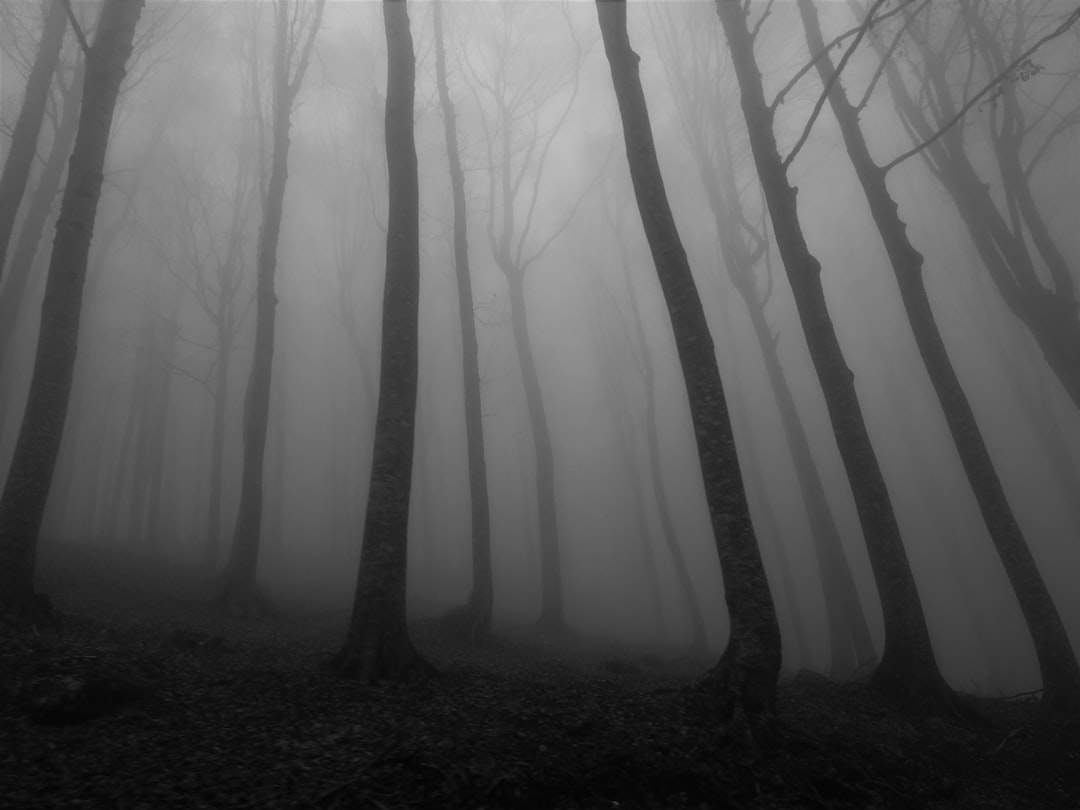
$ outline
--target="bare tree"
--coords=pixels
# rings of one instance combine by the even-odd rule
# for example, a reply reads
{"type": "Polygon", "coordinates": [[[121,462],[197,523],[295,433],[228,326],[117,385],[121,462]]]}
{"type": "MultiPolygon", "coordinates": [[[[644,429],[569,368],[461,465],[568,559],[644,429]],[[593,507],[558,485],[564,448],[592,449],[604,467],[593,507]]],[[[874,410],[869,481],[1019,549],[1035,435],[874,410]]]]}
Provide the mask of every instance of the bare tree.
{"type": "Polygon", "coordinates": [[[824,43],[816,9],[810,0],[797,0],[811,54],[818,55],[814,63],[825,87],[849,156],[888,254],[910,327],[984,521],[1016,595],[1035,645],[1044,684],[1043,700],[1055,710],[1080,710],[1080,664],[1071,648],[1066,630],[1010,505],[969,402],[950,359],[932,309],[922,275],[923,257],[913,244],[886,183],[886,172],[874,161],[861,128],[857,109],[849,100],[824,43]]]}
{"type": "Polygon", "coordinates": [[[486,465],[481,410],[481,380],[467,237],[467,218],[465,184],[458,141],[455,110],[448,86],[442,19],[442,3],[436,0],[433,7],[434,13],[437,82],[444,123],[446,145],[452,192],[454,217],[453,236],[463,360],[465,414],[469,477],[472,548],[472,586],[469,598],[460,616],[474,641],[485,637],[490,631],[493,596],[490,526],[486,465]]]}
{"type": "Polygon", "coordinates": [[[39,530],[55,467],[66,416],[78,344],[78,330],[91,236],[103,180],[103,169],[113,115],[144,0],[104,0],[93,44],[86,48],[86,78],[78,128],[69,168],[69,175],[59,215],[42,312],[42,321],[27,409],[0,502],[0,609],[11,615],[37,621],[42,602],[34,595],[33,574],[39,530]]]}
{"type": "Polygon", "coordinates": [[[419,317],[419,185],[414,129],[415,60],[406,3],[402,0],[383,0],[387,46],[386,143],[389,189],[381,367],[374,453],[360,565],[351,622],[345,643],[334,662],[339,673],[368,683],[379,680],[410,681],[426,677],[435,670],[415,650],[408,633],[406,611],[407,571],[407,537],[417,400],[419,317]]]}
{"type": "Polygon", "coordinates": [[[626,2],[597,1],[598,16],[622,121],[630,173],[642,222],[669,312],[687,391],[713,532],[722,570],[731,630],[728,645],[716,666],[701,681],[720,720],[739,710],[752,717],[773,709],[781,660],[781,644],[776,615],[748,507],[723,388],[704,311],[670,208],[660,171],[638,68],[639,56],[632,50],[626,31],[626,2]]]}
{"type": "Polygon", "coordinates": [[[526,288],[527,274],[569,223],[569,217],[537,246],[532,243],[534,219],[549,151],[567,118],[577,96],[583,51],[575,37],[575,56],[569,73],[554,73],[535,63],[525,48],[525,29],[515,17],[521,10],[506,3],[499,8],[489,48],[472,48],[489,62],[490,76],[481,75],[470,59],[465,59],[477,97],[485,97],[494,109],[494,116],[480,115],[487,161],[488,191],[487,237],[495,262],[508,284],[511,327],[522,377],[530,429],[535,451],[536,473],[535,479],[540,545],[541,603],[540,625],[557,631],[565,628],[561,555],[555,487],[554,452],[541,384],[529,330],[526,288]],[[544,105],[566,94],[567,100],[554,124],[542,132],[539,114],[544,105]]]}
{"type": "MultiPolygon", "coordinates": [[[[854,384],[827,307],[820,276],[822,268],[805,243],[796,203],[796,193],[786,173],[792,155],[781,159],[773,127],[775,104],[767,103],[754,51],[756,31],[752,34],[741,5],[717,0],[716,7],[728,44],[741,92],[741,103],[758,175],[768,206],[779,251],[783,261],[812,360],[824,394],[837,445],[851,486],[883,609],[885,630],[885,645],[881,660],[873,675],[873,683],[882,691],[911,706],[953,707],[955,698],[937,667],[923,609],[886,484],[872,445],[854,384]]],[[[857,36],[848,50],[858,44],[857,36]]]]}
{"type": "Polygon", "coordinates": [[[229,560],[222,578],[220,599],[236,615],[259,615],[264,608],[255,583],[260,543],[262,518],[264,462],[269,415],[277,299],[274,284],[288,166],[289,135],[292,110],[308,66],[326,0],[318,0],[313,4],[275,0],[275,41],[273,67],[272,140],[269,177],[266,189],[256,260],[256,313],[254,356],[245,401],[243,436],[244,455],[239,508],[229,560]]]}

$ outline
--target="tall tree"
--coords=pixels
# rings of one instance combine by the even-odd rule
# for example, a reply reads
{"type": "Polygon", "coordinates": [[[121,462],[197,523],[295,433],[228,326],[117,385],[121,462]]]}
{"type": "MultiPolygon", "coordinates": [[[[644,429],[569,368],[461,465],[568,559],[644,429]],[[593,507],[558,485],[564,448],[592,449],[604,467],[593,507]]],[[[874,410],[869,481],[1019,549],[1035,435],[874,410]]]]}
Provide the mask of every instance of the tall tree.
{"type": "Polygon", "coordinates": [[[555,457],[549,422],[529,324],[527,285],[529,273],[570,221],[569,216],[538,245],[532,245],[536,210],[550,149],[573,107],[579,87],[582,48],[574,38],[575,58],[570,74],[543,72],[528,62],[527,34],[513,16],[526,6],[503,4],[499,6],[500,26],[490,49],[474,49],[489,60],[494,80],[479,75],[469,58],[464,63],[494,109],[493,120],[481,115],[487,163],[489,205],[486,232],[495,262],[507,282],[511,328],[522,379],[536,466],[535,480],[540,552],[541,606],[539,625],[557,631],[565,628],[563,578],[555,480],[555,457]],[[569,85],[571,89],[565,106],[552,126],[541,127],[540,110],[569,85]]]}
{"type": "Polygon", "coordinates": [[[741,93],[741,103],[759,179],[766,198],[779,251],[784,264],[813,363],[822,388],[836,440],[854,498],[883,610],[885,633],[884,652],[871,680],[880,690],[913,707],[945,708],[954,706],[953,695],[940,672],[935,660],[924,612],[891,501],[869,434],[854,385],[854,377],[847,365],[828,310],[820,277],[822,267],[805,242],[796,202],[796,192],[786,173],[791,157],[780,157],[773,126],[775,107],[767,102],[754,52],[755,34],[751,34],[742,4],[717,0],[716,7],[728,44],[741,93]]]}
{"type": "Polygon", "coordinates": [[[630,173],[642,222],[669,312],[687,390],[714,537],[721,565],[731,629],[727,649],[702,683],[709,691],[719,718],[725,718],[740,709],[751,716],[773,709],[781,660],[781,645],[776,615],[751,520],[712,338],[663,184],[638,69],[639,56],[632,50],[626,30],[626,2],[597,1],[600,26],[622,122],[630,173]]]}
{"type": "Polygon", "coordinates": [[[312,5],[284,0],[275,0],[275,37],[273,73],[271,157],[256,258],[255,327],[255,345],[245,401],[243,432],[243,466],[239,507],[229,560],[223,575],[220,600],[236,615],[258,615],[265,609],[255,586],[262,524],[264,462],[269,416],[277,298],[274,285],[287,175],[292,110],[308,66],[326,1],[318,0],[312,5]]]}
{"type": "Polygon", "coordinates": [[[466,432],[471,512],[472,558],[472,588],[462,616],[473,639],[483,638],[490,630],[493,595],[491,557],[490,519],[485,452],[481,410],[481,387],[478,349],[467,237],[467,220],[465,184],[458,142],[455,108],[448,87],[442,21],[442,2],[436,0],[433,7],[434,13],[437,84],[443,116],[454,211],[453,240],[461,332],[466,432]]]}
{"type": "Polygon", "coordinates": [[[807,42],[839,127],[850,159],[887,252],[913,336],[984,521],[1019,602],[1035,645],[1044,685],[1043,701],[1056,710],[1080,710],[1080,669],[1062,621],[1007,498],[972,409],[951,362],[932,309],[922,275],[923,257],[911,241],[887,185],[886,172],[873,160],[859,122],[858,111],[850,101],[824,42],[816,9],[810,0],[796,2],[805,27],[807,42]]]}
{"type": "Polygon", "coordinates": [[[408,634],[406,610],[407,574],[407,534],[412,473],[419,364],[419,186],[414,126],[415,59],[405,0],[383,0],[388,62],[385,127],[389,193],[380,380],[371,481],[353,612],[345,644],[334,661],[338,673],[367,682],[380,680],[409,681],[429,676],[434,670],[417,652],[408,634]]]}
{"type": "Polygon", "coordinates": [[[103,0],[93,44],[85,47],[86,75],[78,129],[69,166],[69,174],[57,224],[42,312],[42,319],[28,404],[0,502],[0,612],[36,621],[39,602],[34,593],[33,574],[39,530],[55,467],[67,411],[76,357],[83,288],[94,221],[103,182],[103,170],[114,111],[132,47],[136,26],[144,5],[143,0],[103,0]]]}
{"type": "Polygon", "coordinates": [[[778,338],[765,312],[775,289],[767,224],[767,211],[761,210],[759,218],[740,192],[737,151],[733,143],[735,103],[734,88],[721,78],[731,76],[711,29],[688,24],[684,37],[669,16],[658,14],[656,21],[660,34],[661,50],[680,121],[705,192],[727,274],[745,307],[759,348],[791,457],[821,580],[829,635],[830,657],[829,674],[843,680],[876,658],[869,626],[841,540],[840,532],[779,354],[778,338]],[[685,67],[676,62],[683,53],[693,55],[685,67]]]}
{"type": "Polygon", "coordinates": [[[50,87],[63,45],[67,13],[64,0],[50,0],[45,12],[41,40],[28,78],[20,112],[13,129],[10,146],[0,177],[0,279],[2,279],[7,250],[17,214],[29,177],[45,112],[50,87]]]}

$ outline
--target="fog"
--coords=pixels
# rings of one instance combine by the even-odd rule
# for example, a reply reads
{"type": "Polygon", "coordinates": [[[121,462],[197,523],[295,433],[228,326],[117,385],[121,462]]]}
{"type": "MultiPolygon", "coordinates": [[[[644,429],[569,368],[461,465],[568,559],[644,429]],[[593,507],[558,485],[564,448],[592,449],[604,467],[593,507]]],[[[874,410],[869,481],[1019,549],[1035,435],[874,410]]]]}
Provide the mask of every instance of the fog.
{"type": "MultiPolygon", "coordinates": [[[[465,173],[490,507],[496,626],[532,623],[540,610],[537,464],[506,280],[492,252],[512,207],[511,245],[524,259],[528,332],[552,444],[556,508],[567,621],[576,630],[629,643],[689,645],[693,624],[663,533],[654,484],[662,488],[715,653],[727,642],[728,618],[685,387],[668,314],[632,193],[621,127],[593,4],[450,2],[444,8],[448,68],[465,173]],[[635,306],[652,370],[661,477],[656,483],[648,462],[646,386],[635,306]],[[658,573],[660,616],[651,603],[649,566],[658,573]],[[515,198],[508,208],[502,172],[509,168],[515,198]]],[[[189,565],[223,565],[231,541],[240,492],[243,406],[253,350],[255,262],[269,133],[265,122],[273,16],[267,3],[149,2],[113,124],[85,291],[74,385],[40,542],[94,544],[189,565]],[[225,403],[218,526],[212,517],[214,407],[225,403]]],[[[386,250],[385,43],[380,3],[329,2],[294,110],[275,287],[278,301],[258,581],[269,590],[320,609],[348,607],[356,584],[373,447],[386,250]]],[[[978,508],[914,341],[891,267],[827,105],[789,168],[810,250],[820,260],[826,298],[894,505],[942,671],[953,687],[1002,695],[1037,688],[1040,674],[1028,630],[978,508]]],[[[829,669],[824,593],[789,445],[748,310],[730,277],[674,84],[698,80],[718,96],[743,211],[771,239],[716,7],[710,2],[634,2],[628,13],[664,179],[715,343],[757,536],[781,623],[785,669],[829,669]]],[[[924,280],[944,340],[1019,523],[1076,650],[1080,642],[1080,415],[1027,328],[998,294],[951,198],[918,154],[889,172],[889,185],[914,245],[925,255],[924,280]]],[[[465,601],[471,585],[471,533],[460,327],[453,256],[451,192],[435,72],[431,5],[409,3],[417,60],[415,120],[421,191],[420,376],[408,539],[410,611],[428,617],[465,601]]],[[[877,593],[852,496],[780,257],[773,250],[753,272],[785,377],[792,391],[878,651],[884,635],[877,593]]],[[[31,378],[52,228],[49,224],[0,362],[0,472],[12,459],[31,378]]],[[[1080,139],[1065,125],[1030,176],[1034,197],[1075,278],[1080,260],[1080,139]]],[[[1034,142],[1080,110],[1080,49],[1070,32],[1037,52],[1041,71],[1016,86],[1034,125],[1034,142]]],[[[6,156],[42,21],[37,2],[5,3],[0,29],[0,159],[6,156]]],[[[810,58],[795,3],[773,4],[755,48],[770,99],[810,58]]],[[[882,80],[859,118],[875,158],[884,164],[913,146],[882,80]]],[[[783,155],[797,142],[822,88],[810,70],[777,107],[774,126],[783,155]]],[[[967,152],[997,196],[992,99],[971,108],[962,125],[967,152]]],[[[862,47],[842,73],[850,97],[859,100],[879,64],[872,47],[862,47]]],[[[844,3],[817,3],[826,40],[858,23],[844,3]]],[[[55,86],[30,183],[40,177],[63,105],[55,86]]],[[[69,38],[61,59],[70,82],[76,44],[69,38]]],[[[91,29],[94,4],[77,3],[76,12],[91,29]]]]}

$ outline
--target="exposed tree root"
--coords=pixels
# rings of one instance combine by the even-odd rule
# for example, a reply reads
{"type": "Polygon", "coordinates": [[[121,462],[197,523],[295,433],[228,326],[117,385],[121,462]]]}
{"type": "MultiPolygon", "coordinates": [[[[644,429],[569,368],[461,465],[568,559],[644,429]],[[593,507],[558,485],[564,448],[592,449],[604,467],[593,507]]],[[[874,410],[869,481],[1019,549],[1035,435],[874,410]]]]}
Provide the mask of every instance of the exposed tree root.
{"type": "Polygon", "coordinates": [[[362,683],[369,684],[387,681],[404,684],[415,684],[424,682],[439,674],[438,670],[417,652],[406,631],[393,632],[371,632],[362,636],[350,636],[342,650],[330,661],[329,668],[341,677],[357,680],[362,683]]]}
{"type": "Polygon", "coordinates": [[[777,674],[767,667],[740,660],[729,648],[714,667],[701,677],[695,685],[696,701],[700,707],[720,722],[727,723],[740,716],[751,722],[756,722],[774,713],[777,692],[777,674]]]}

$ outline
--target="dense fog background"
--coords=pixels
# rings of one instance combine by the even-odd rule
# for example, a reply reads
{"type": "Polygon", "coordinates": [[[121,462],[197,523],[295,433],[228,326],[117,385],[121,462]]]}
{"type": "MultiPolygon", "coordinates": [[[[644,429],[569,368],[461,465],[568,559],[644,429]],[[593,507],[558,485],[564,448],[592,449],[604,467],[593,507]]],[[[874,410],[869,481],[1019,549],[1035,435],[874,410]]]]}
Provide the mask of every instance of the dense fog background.
{"type": "MultiPolygon", "coordinates": [[[[526,282],[528,326],[551,432],[568,619],[575,628],[628,640],[688,642],[691,628],[661,532],[645,451],[645,392],[631,312],[636,299],[655,371],[663,485],[715,650],[727,634],[720,575],[671,327],[630,191],[622,135],[592,3],[447,3],[448,64],[466,173],[491,510],[497,620],[531,622],[539,605],[534,452],[510,321],[506,281],[494,263],[487,228],[504,216],[489,171],[508,138],[520,186],[514,216],[530,265],[526,282]],[[664,620],[659,627],[650,608],[640,537],[654,538],[664,620]],[[515,117],[508,130],[497,119],[501,92],[515,117]]],[[[72,402],[43,535],[46,542],[98,543],[199,565],[226,554],[238,499],[242,407],[252,344],[254,251],[259,218],[260,141],[252,85],[265,78],[273,15],[254,3],[150,1],[118,111],[95,233],[72,402]],[[216,542],[210,517],[213,413],[223,397],[225,420],[221,509],[216,542]],[[221,335],[210,318],[223,288],[232,289],[233,347],[222,377],[221,335]],[[251,53],[261,53],[263,76],[252,78],[251,53]]],[[[383,99],[386,67],[380,3],[331,2],[295,112],[277,278],[278,310],[260,579],[323,606],[348,604],[355,582],[369,472],[378,370],[386,207],[383,99]]],[[[942,670],[953,685],[971,691],[1016,692],[1039,682],[1031,642],[959,463],[912,338],[885,254],[827,108],[790,169],[811,250],[821,261],[827,298],[890,487],[942,670]]],[[[722,35],[712,2],[631,3],[629,16],[667,187],[712,328],[754,516],[784,635],[785,668],[825,668],[828,654],[822,592],[791,459],[747,311],[724,266],[703,187],[682,127],[671,83],[717,63],[744,207],[756,219],[762,210],[722,35]],[[796,620],[814,642],[808,651],[795,648],[796,620]]],[[[917,157],[890,173],[890,185],[919,250],[934,310],[1009,497],[1074,644],[1080,646],[1080,420],[1032,340],[992,288],[951,203],[917,157]]],[[[430,4],[409,4],[418,60],[416,121],[422,202],[420,396],[410,522],[410,603],[420,615],[461,602],[470,586],[470,532],[459,326],[452,254],[450,186],[435,81],[430,4]]],[[[881,614],[852,500],[781,264],[774,252],[766,312],[879,646],[881,614]]],[[[9,350],[0,360],[0,471],[10,462],[31,372],[47,250],[40,251],[9,350]]],[[[1033,176],[1039,203],[1074,272],[1080,264],[1080,141],[1071,129],[1033,176]]],[[[37,2],[8,2],[0,18],[0,158],[20,101],[41,21],[37,2]]],[[[808,60],[795,4],[780,2],[763,28],[756,51],[770,97],[808,60]]],[[[1060,87],[1052,80],[1078,68],[1077,38],[1071,33],[1038,54],[1045,74],[1024,83],[1024,102],[1038,110],[1060,87]]],[[[911,147],[882,87],[861,116],[875,156],[884,160],[911,147]]],[[[784,151],[798,136],[821,88],[811,71],[778,107],[776,128],[784,151]]],[[[965,124],[970,154],[987,162],[986,104],[973,109],[965,124]]],[[[850,95],[857,99],[878,62],[864,47],[843,74],[850,95]]],[[[854,24],[846,3],[818,3],[827,37],[854,24]]],[[[1073,81],[1053,103],[1072,117],[1080,106],[1080,83],[1073,81]]],[[[93,3],[77,3],[77,13],[92,20],[93,3]]]]}

